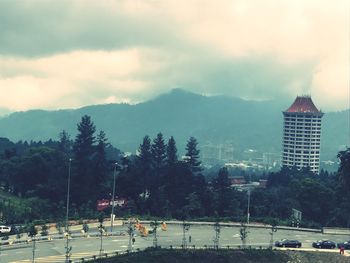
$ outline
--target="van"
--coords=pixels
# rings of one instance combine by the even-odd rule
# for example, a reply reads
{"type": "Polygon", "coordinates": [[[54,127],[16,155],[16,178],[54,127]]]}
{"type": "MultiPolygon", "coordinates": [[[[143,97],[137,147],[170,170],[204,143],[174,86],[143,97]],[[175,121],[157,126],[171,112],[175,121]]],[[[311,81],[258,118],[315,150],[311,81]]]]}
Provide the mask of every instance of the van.
{"type": "Polygon", "coordinates": [[[9,233],[11,231],[11,227],[2,225],[0,225],[0,234],[7,233],[9,233]]]}

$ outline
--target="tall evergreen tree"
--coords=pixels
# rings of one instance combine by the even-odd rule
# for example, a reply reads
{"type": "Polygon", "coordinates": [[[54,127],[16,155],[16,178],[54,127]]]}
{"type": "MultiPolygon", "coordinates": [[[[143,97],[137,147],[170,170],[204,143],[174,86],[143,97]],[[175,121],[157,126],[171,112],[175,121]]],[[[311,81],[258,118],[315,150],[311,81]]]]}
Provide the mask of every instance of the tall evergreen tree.
{"type": "Polygon", "coordinates": [[[226,167],[224,167],[219,170],[218,176],[215,179],[213,183],[215,200],[215,206],[217,213],[221,216],[225,216],[229,215],[229,211],[232,210],[231,203],[232,205],[233,197],[233,191],[230,187],[231,184],[229,179],[229,175],[228,171],[226,167]]]}
{"type": "Polygon", "coordinates": [[[197,173],[201,171],[202,170],[201,163],[199,155],[200,151],[197,148],[198,143],[196,139],[194,137],[190,137],[190,138],[187,143],[186,150],[186,160],[190,168],[193,173],[197,173]]]}
{"type": "Polygon", "coordinates": [[[75,168],[71,178],[72,180],[72,198],[76,203],[80,204],[90,199],[93,194],[94,179],[93,170],[93,165],[91,161],[95,150],[94,146],[95,140],[94,134],[96,130],[95,126],[91,120],[90,116],[84,115],[78,125],[78,133],[75,140],[73,147],[74,158],[73,159],[74,168],[75,168]]]}
{"type": "Polygon", "coordinates": [[[59,150],[68,155],[70,154],[72,145],[69,134],[64,130],[62,130],[59,134],[59,141],[58,146],[59,150]]]}
{"type": "Polygon", "coordinates": [[[151,168],[152,159],[151,146],[151,141],[149,137],[149,136],[146,135],[143,139],[143,141],[139,148],[139,152],[138,161],[140,168],[145,172],[149,172],[151,168]]]}
{"type": "Polygon", "coordinates": [[[340,162],[339,168],[338,169],[338,175],[341,183],[349,192],[350,188],[350,148],[345,149],[347,150],[341,151],[339,152],[337,156],[339,158],[340,162]]]}
{"type": "Polygon", "coordinates": [[[143,197],[146,197],[147,191],[150,187],[150,181],[152,169],[152,159],[151,146],[151,142],[150,137],[146,135],[143,139],[143,141],[139,148],[139,155],[137,159],[137,165],[139,169],[136,182],[137,182],[141,185],[142,193],[143,197]]]}
{"type": "Polygon", "coordinates": [[[156,138],[154,139],[151,147],[152,159],[152,164],[153,168],[152,175],[150,182],[150,194],[149,205],[152,213],[160,217],[161,213],[160,208],[157,206],[164,207],[164,198],[162,198],[162,192],[163,188],[161,186],[161,182],[164,174],[164,170],[166,157],[166,145],[165,145],[162,133],[158,133],[156,138]]]}
{"type": "Polygon", "coordinates": [[[106,178],[107,180],[108,168],[108,163],[106,157],[106,148],[107,148],[109,144],[104,131],[100,131],[98,135],[97,134],[97,139],[96,152],[94,156],[94,165],[95,163],[94,172],[94,183],[96,192],[96,196],[99,198],[103,197],[105,194],[106,189],[104,189],[106,178]]]}
{"type": "Polygon", "coordinates": [[[162,133],[158,133],[156,138],[153,141],[153,142],[151,150],[153,163],[155,169],[159,172],[159,168],[160,169],[164,166],[166,157],[166,145],[165,145],[162,133]]]}
{"type": "Polygon", "coordinates": [[[176,142],[172,135],[168,142],[166,150],[167,150],[167,162],[168,166],[173,166],[177,161],[178,160],[176,142]]]}

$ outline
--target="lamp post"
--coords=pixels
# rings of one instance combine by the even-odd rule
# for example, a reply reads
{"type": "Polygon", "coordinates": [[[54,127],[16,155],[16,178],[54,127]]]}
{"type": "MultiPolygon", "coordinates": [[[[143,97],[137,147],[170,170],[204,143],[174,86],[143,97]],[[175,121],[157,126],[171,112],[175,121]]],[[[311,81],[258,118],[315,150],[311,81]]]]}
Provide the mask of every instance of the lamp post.
{"type": "Polygon", "coordinates": [[[114,201],[115,197],[115,192],[116,176],[116,169],[118,165],[118,163],[116,162],[114,167],[113,178],[113,185],[112,198],[112,202],[111,219],[111,234],[113,231],[114,219],[114,215],[115,199],[114,201]]]}
{"type": "Polygon", "coordinates": [[[250,187],[249,185],[248,192],[248,198],[247,213],[247,224],[249,224],[250,220],[250,190],[251,192],[250,187]]]}
{"type": "Polygon", "coordinates": [[[248,197],[247,212],[247,224],[249,224],[250,220],[250,203],[251,187],[251,174],[249,174],[249,178],[248,193],[248,197]]]}
{"type": "Polygon", "coordinates": [[[71,168],[71,164],[72,160],[70,157],[69,159],[68,174],[67,190],[67,194],[66,213],[65,227],[66,237],[66,245],[65,250],[66,248],[65,257],[65,262],[68,263],[70,262],[70,255],[71,247],[69,247],[69,236],[68,231],[69,233],[68,221],[69,209],[70,191],[70,186],[71,168]]]}

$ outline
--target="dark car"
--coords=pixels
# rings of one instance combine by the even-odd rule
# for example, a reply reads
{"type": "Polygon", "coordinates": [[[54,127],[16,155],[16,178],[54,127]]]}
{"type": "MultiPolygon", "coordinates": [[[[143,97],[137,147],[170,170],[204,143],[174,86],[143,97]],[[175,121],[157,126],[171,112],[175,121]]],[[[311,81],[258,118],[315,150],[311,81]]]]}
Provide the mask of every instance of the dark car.
{"type": "Polygon", "coordinates": [[[281,239],[283,240],[279,241],[276,241],[275,244],[276,247],[289,247],[300,248],[302,245],[300,241],[296,240],[281,239]]]}
{"type": "Polygon", "coordinates": [[[328,240],[319,240],[317,241],[312,243],[312,246],[315,248],[325,248],[332,249],[336,247],[336,246],[335,242],[328,240]]]}
{"type": "Polygon", "coordinates": [[[350,240],[342,243],[338,243],[337,246],[338,248],[343,247],[345,248],[343,249],[350,249],[350,240]]]}

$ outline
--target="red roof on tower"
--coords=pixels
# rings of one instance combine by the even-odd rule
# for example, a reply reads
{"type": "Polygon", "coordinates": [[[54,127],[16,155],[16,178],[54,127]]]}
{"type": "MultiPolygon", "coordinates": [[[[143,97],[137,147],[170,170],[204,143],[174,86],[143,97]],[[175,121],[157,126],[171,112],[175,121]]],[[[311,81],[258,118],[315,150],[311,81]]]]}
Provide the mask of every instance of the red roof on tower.
{"type": "Polygon", "coordinates": [[[316,107],[313,102],[310,96],[299,96],[295,99],[294,103],[284,112],[297,113],[321,113],[316,107]]]}

